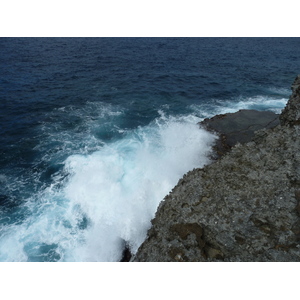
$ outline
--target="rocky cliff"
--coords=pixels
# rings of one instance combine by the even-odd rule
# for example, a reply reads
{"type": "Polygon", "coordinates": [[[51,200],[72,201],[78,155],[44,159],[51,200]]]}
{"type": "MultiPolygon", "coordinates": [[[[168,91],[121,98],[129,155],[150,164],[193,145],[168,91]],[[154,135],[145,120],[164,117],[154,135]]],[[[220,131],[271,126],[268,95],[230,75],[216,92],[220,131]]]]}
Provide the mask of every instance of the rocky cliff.
{"type": "MultiPolygon", "coordinates": [[[[257,128],[253,127],[251,141],[245,140],[243,144],[237,139],[232,146],[227,142],[228,147],[215,162],[201,169],[195,169],[187,173],[164,199],[159,206],[147,238],[131,261],[160,261],[164,262],[173,261],[300,261],[300,116],[300,76],[298,76],[292,86],[292,95],[279,118],[280,122],[276,127],[272,120],[273,125],[255,132],[257,128]]],[[[207,121],[201,125],[207,126],[207,121]]]]}

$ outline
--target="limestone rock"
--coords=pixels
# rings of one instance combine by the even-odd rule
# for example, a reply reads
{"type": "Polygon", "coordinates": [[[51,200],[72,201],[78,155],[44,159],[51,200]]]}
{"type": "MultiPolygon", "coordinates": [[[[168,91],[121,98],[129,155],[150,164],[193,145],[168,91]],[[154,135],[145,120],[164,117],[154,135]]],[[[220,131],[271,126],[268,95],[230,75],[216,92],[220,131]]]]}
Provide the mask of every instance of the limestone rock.
{"type": "Polygon", "coordinates": [[[238,143],[228,152],[215,162],[200,169],[194,169],[186,174],[160,204],[157,211],[147,238],[133,257],[131,261],[245,261],[300,261],[300,138],[300,77],[298,76],[292,87],[293,93],[283,112],[280,117],[280,124],[273,128],[258,130],[252,140],[243,144],[238,143]]]}

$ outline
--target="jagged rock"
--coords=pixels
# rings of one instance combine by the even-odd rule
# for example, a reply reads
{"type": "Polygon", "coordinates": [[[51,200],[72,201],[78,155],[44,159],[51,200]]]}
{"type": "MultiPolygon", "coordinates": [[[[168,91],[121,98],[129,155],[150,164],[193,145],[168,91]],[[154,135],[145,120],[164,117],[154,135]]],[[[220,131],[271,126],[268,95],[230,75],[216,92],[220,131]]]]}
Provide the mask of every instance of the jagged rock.
{"type": "Polygon", "coordinates": [[[299,100],[300,88],[300,75],[298,75],[294,81],[291,88],[292,90],[292,95],[289,100],[287,104],[280,117],[280,121],[282,125],[286,125],[291,126],[298,124],[300,124],[300,104],[299,100]]]}
{"type": "Polygon", "coordinates": [[[154,218],[146,240],[131,261],[269,261],[300,261],[300,219],[299,215],[300,187],[300,121],[300,92],[299,85],[300,79],[299,75],[292,86],[293,93],[280,117],[280,124],[274,128],[261,130],[256,133],[252,141],[244,144],[238,143],[220,159],[201,169],[194,169],[186,174],[160,204],[154,218]]]}
{"type": "Polygon", "coordinates": [[[124,243],[122,257],[120,261],[121,262],[129,262],[132,256],[132,252],[131,254],[129,243],[124,240],[123,241],[123,245],[124,243]]]}

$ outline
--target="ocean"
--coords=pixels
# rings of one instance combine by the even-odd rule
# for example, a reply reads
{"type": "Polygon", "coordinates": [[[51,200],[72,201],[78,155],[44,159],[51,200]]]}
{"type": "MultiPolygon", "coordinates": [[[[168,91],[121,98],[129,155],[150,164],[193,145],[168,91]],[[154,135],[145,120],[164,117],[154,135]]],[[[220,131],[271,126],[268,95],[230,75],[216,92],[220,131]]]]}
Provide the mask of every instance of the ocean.
{"type": "Polygon", "coordinates": [[[290,87],[294,79],[300,72],[300,38],[0,38],[0,261],[79,262],[91,261],[116,262],[121,260],[125,246],[134,254],[145,239],[158,205],[187,171],[210,164],[209,155],[216,136],[201,129],[197,123],[205,118],[242,109],[270,110],[280,114],[291,93],[290,87]]]}

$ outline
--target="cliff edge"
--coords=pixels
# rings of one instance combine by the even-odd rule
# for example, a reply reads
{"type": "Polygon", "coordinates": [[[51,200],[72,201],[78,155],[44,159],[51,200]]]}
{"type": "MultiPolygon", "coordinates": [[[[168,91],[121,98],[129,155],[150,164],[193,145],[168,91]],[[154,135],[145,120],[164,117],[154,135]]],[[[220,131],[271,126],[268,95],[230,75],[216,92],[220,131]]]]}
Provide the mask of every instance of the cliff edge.
{"type": "Polygon", "coordinates": [[[160,204],[157,211],[147,238],[131,261],[167,262],[172,261],[300,261],[300,117],[300,76],[298,76],[292,86],[292,94],[285,108],[279,118],[280,122],[277,126],[256,131],[250,142],[236,144],[217,161],[201,169],[194,169],[186,174],[160,204]]]}

